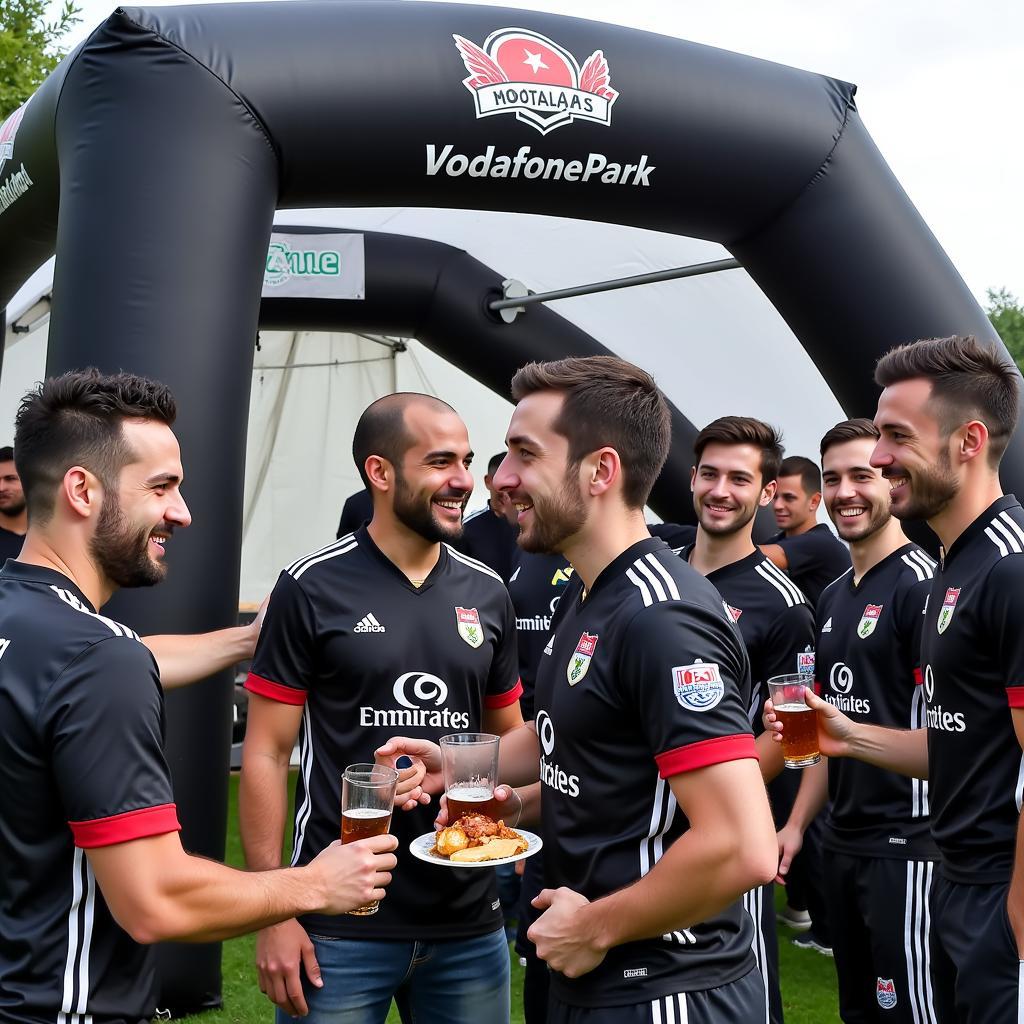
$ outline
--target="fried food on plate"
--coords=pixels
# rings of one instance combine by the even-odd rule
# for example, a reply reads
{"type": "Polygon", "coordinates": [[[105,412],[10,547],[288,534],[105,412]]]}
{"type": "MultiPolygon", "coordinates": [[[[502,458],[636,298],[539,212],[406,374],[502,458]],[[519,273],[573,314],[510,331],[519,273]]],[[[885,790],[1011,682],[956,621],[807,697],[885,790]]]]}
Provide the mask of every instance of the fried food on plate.
{"type": "Polygon", "coordinates": [[[461,816],[455,823],[439,832],[435,838],[434,853],[457,862],[475,862],[500,859],[524,852],[528,846],[527,841],[518,833],[506,827],[503,821],[496,822],[481,813],[461,816]]]}

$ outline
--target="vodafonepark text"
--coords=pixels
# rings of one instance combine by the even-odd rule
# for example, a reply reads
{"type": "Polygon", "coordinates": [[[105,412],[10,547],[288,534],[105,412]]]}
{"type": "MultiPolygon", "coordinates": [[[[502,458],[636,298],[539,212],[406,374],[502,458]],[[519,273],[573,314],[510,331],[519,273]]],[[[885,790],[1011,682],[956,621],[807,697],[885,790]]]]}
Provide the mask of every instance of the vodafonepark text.
{"type": "Polygon", "coordinates": [[[620,164],[609,160],[604,154],[591,152],[584,160],[568,160],[561,158],[531,156],[531,146],[522,146],[515,155],[497,154],[494,146],[488,146],[484,153],[471,156],[456,152],[452,143],[440,147],[427,143],[426,150],[426,171],[429,177],[441,174],[451,177],[469,176],[474,177],[541,179],[572,182],[596,180],[606,184],[618,184],[649,187],[651,183],[650,177],[656,167],[648,163],[648,154],[642,154],[637,163],[620,164]]]}

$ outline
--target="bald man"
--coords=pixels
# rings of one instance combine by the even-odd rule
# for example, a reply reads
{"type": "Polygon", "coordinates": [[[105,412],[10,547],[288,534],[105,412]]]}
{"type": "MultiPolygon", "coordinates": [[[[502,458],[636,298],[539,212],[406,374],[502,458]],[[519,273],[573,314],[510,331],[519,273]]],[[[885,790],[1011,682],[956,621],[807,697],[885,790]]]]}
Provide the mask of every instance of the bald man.
{"type": "MultiPolygon", "coordinates": [[[[289,758],[301,726],[302,769],[297,781],[292,864],[303,864],[338,836],[341,774],[349,763],[374,761],[374,751],[397,732],[434,741],[451,732],[504,733],[522,724],[514,611],[505,587],[495,571],[448,546],[462,533],[462,512],[472,488],[471,451],[465,425],[451,407],[427,395],[399,394],[379,399],[362,414],[353,439],[354,460],[374,502],[371,522],[284,569],[274,589],[247,685],[251,697],[241,774],[241,834],[249,867],[279,865],[284,832],[289,758]]],[[[393,817],[390,831],[399,837],[399,862],[388,897],[373,916],[305,917],[260,932],[256,951],[261,988],[278,1007],[278,1021],[301,1014],[314,1024],[384,1024],[393,997],[404,1020],[424,1024],[478,1024],[509,1019],[509,959],[493,872],[443,869],[415,860],[407,849],[413,839],[432,830],[434,808],[414,805],[393,817]]]]}

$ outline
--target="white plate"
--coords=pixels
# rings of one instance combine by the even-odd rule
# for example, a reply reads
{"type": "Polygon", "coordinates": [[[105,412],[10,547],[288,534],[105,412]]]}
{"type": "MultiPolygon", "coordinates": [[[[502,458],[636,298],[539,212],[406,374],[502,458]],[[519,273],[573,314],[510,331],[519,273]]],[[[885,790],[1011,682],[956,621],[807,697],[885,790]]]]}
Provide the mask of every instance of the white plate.
{"type": "Polygon", "coordinates": [[[540,836],[517,827],[516,831],[529,843],[526,850],[513,856],[478,862],[452,862],[447,858],[431,852],[437,833],[433,831],[420,836],[410,843],[409,850],[417,858],[428,863],[446,867],[462,869],[491,868],[529,858],[541,850],[543,842],[540,836]]]}

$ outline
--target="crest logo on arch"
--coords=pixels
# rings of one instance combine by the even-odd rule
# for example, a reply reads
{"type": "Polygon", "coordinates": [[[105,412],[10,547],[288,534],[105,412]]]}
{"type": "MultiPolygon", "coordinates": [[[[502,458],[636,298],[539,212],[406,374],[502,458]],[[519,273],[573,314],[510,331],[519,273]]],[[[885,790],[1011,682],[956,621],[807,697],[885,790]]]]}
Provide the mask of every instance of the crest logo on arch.
{"type": "Polygon", "coordinates": [[[594,50],[581,67],[571,53],[547,37],[526,29],[506,28],[492,33],[481,46],[455,33],[453,38],[469,74],[462,82],[473,95],[478,118],[508,113],[544,134],[578,119],[610,126],[612,107],[618,95],[610,86],[610,71],[602,50],[594,50]]]}

